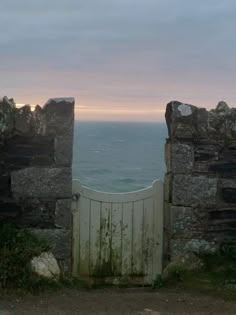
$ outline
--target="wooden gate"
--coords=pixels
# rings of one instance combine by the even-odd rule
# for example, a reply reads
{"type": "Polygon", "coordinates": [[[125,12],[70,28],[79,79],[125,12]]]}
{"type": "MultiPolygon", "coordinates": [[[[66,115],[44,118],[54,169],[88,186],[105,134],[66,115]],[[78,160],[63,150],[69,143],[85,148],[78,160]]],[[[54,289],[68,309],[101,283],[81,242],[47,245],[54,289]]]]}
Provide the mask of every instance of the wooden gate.
{"type": "Polygon", "coordinates": [[[114,284],[133,284],[148,285],[153,283],[157,276],[161,274],[162,270],[163,214],[163,185],[161,181],[155,181],[152,186],[142,190],[126,193],[108,193],[95,191],[81,185],[78,180],[73,180],[73,275],[80,278],[114,284]]]}

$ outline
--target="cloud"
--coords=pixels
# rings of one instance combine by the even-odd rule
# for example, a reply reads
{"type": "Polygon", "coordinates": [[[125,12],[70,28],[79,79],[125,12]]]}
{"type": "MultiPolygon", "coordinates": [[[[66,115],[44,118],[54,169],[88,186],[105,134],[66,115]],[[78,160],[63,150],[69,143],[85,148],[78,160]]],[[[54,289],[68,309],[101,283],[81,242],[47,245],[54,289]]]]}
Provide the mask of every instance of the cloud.
{"type": "Polygon", "coordinates": [[[52,95],[73,95],[85,105],[110,102],[110,106],[145,106],[146,102],[150,104],[164,107],[166,102],[174,98],[193,100],[200,104],[202,102],[209,106],[211,99],[213,104],[217,98],[227,97],[235,101],[234,84],[236,77],[236,68],[235,57],[236,41],[234,32],[236,25],[236,2],[232,0],[207,0],[203,1],[175,0],[121,0],[117,1],[105,0],[42,0],[38,1],[20,0],[3,0],[0,4],[0,74],[1,89],[7,93],[19,98],[19,102],[35,102],[52,95]]]}

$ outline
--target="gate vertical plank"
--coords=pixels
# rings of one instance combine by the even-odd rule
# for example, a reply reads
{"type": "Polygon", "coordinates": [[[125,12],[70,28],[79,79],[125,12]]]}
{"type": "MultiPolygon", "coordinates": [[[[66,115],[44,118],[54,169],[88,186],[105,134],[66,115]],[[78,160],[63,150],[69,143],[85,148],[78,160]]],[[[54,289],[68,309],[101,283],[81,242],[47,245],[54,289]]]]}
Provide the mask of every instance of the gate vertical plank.
{"type": "Polygon", "coordinates": [[[162,273],[163,248],[163,214],[164,192],[163,183],[160,181],[156,181],[153,183],[153,187],[154,209],[154,238],[153,259],[153,281],[155,281],[156,277],[162,273]]]}
{"type": "Polygon", "coordinates": [[[153,198],[149,198],[144,200],[144,227],[143,232],[144,230],[143,241],[143,253],[144,269],[144,273],[146,276],[146,281],[150,283],[152,279],[153,257],[153,248],[154,243],[153,234],[154,230],[153,229],[154,222],[153,221],[153,198]]]}
{"type": "Polygon", "coordinates": [[[75,277],[79,276],[79,254],[80,250],[79,241],[79,227],[80,223],[79,210],[79,205],[78,207],[79,202],[77,201],[73,201],[72,213],[73,215],[73,276],[75,277]]]}
{"type": "Polygon", "coordinates": [[[90,249],[89,251],[90,245],[90,200],[86,198],[80,196],[79,205],[80,227],[80,234],[79,238],[80,246],[80,254],[79,269],[80,275],[88,276],[89,275],[89,271],[90,249]]]}
{"type": "Polygon", "coordinates": [[[97,270],[99,270],[100,262],[100,244],[101,240],[100,227],[100,218],[101,206],[101,202],[91,200],[90,221],[90,274],[92,275],[96,275],[97,270]]]}
{"type": "Polygon", "coordinates": [[[124,203],[123,205],[123,209],[122,230],[122,275],[127,276],[131,274],[132,270],[132,228],[133,230],[132,224],[132,220],[133,204],[134,203],[130,202],[128,203],[124,203]]]}
{"type": "Polygon", "coordinates": [[[136,201],[134,202],[133,213],[133,252],[132,257],[133,255],[132,264],[132,274],[136,276],[142,276],[143,274],[143,209],[144,204],[142,199],[141,201],[136,201]]]}
{"type": "Polygon", "coordinates": [[[72,200],[72,207],[71,207],[73,218],[73,243],[72,241],[73,247],[72,263],[73,262],[72,268],[73,276],[75,277],[79,276],[79,267],[80,247],[79,241],[80,229],[80,224],[79,203],[79,199],[77,198],[78,194],[81,189],[81,186],[79,181],[77,180],[73,180],[72,185],[72,192],[73,196],[75,193],[76,197],[76,198],[72,200]]]}
{"type": "Polygon", "coordinates": [[[99,273],[100,276],[110,276],[112,275],[111,262],[111,203],[108,203],[102,202],[101,215],[101,263],[99,273]]]}
{"type": "Polygon", "coordinates": [[[121,238],[122,212],[122,203],[113,203],[112,206],[112,220],[111,218],[112,226],[112,249],[111,256],[112,270],[112,274],[115,276],[121,275],[121,253],[122,255],[121,248],[121,238]]]}

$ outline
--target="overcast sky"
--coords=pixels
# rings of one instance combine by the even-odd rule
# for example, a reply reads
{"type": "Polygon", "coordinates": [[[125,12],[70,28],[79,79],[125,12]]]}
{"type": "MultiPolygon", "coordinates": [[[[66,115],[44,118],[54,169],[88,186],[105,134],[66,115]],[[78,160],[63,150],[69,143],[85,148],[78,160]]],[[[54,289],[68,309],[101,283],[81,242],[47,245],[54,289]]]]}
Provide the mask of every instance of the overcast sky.
{"type": "Polygon", "coordinates": [[[74,96],[76,99],[76,112],[80,119],[164,120],[165,104],[171,100],[177,100],[208,108],[214,107],[219,100],[225,100],[233,107],[236,103],[236,0],[73,0],[0,0],[0,82],[1,94],[14,98],[17,103],[44,104],[49,97],[74,96]]]}

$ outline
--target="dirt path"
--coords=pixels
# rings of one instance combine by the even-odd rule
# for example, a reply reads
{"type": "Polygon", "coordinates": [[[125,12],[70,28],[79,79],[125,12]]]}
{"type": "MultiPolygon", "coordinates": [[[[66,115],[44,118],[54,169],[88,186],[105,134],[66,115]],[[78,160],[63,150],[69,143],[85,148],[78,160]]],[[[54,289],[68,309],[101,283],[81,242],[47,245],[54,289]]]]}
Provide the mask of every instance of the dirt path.
{"type": "Polygon", "coordinates": [[[199,315],[208,314],[231,315],[236,314],[236,301],[225,301],[219,298],[211,297],[198,294],[193,294],[175,291],[153,291],[150,289],[110,289],[89,291],[75,290],[67,290],[35,296],[23,296],[25,297],[8,296],[0,297],[0,315],[8,315],[12,314],[23,315],[42,315],[46,314],[50,315],[81,314],[87,315],[92,314],[110,314],[114,315],[118,314],[156,315],[179,314],[183,315],[192,314],[199,315]]]}

